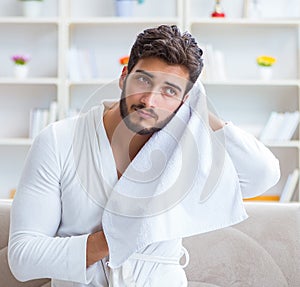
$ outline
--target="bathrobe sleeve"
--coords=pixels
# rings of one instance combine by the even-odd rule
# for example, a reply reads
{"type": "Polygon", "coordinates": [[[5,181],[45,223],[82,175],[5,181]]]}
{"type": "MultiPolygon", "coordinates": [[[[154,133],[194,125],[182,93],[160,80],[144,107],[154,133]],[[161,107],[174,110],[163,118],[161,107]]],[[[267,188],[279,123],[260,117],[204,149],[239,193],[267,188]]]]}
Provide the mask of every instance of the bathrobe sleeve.
{"type": "Polygon", "coordinates": [[[252,135],[235,126],[233,123],[229,122],[221,129],[213,133],[219,138],[225,135],[225,147],[234,165],[238,175],[242,194],[244,198],[254,197],[264,192],[273,186],[279,181],[280,173],[279,161],[266,146],[259,141],[252,135]]]}
{"type": "Polygon", "coordinates": [[[87,284],[91,279],[88,274],[90,274],[89,269],[86,269],[86,243],[88,234],[66,237],[55,237],[61,218],[60,184],[61,168],[59,162],[53,125],[50,125],[37,136],[29,152],[12,206],[11,217],[10,237],[8,255],[10,268],[15,277],[20,281],[25,281],[40,278],[52,278],[60,280],[72,281],[87,284]]]}

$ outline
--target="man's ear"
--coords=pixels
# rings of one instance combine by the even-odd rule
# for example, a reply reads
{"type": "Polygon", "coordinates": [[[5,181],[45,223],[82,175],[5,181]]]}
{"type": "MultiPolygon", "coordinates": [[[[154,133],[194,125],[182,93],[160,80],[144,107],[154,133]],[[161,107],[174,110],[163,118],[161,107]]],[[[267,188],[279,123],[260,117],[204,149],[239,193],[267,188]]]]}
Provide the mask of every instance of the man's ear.
{"type": "Polygon", "coordinates": [[[185,94],[187,95],[184,95],[183,100],[184,103],[189,97],[189,94],[185,94]]]}
{"type": "Polygon", "coordinates": [[[125,78],[126,77],[128,72],[127,67],[128,66],[124,66],[122,70],[121,77],[120,75],[119,82],[119,86],[121,90],[123,90],[123,86],[125,78]]]}

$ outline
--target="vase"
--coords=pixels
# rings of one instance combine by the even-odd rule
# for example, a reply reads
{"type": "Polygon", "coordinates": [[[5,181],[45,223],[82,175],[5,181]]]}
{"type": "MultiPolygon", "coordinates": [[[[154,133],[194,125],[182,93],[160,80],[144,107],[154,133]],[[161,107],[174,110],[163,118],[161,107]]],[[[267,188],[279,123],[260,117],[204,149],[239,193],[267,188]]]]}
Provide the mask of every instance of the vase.
{"type": "Polygon", "coordinates": [[[14,74],[16,78],[21,79],[27,78],[29,70],[28,66],[26,65],[17,65],[17,63],[14,67],[14,74]]]}
{"type": "Polygon", "coordinates": [[[29,0],[24,0],[26,1],[22,1],[23,7],[23,16],[28,17],[37,17],[41,16],[42,7],[43,1],[29,0]]]}
{"type": "Polygon", "coordinates": [[[260,79],[265,80],[269,80],[271,79],[273,74],[273,70],[271,66],[259,66],[259,69],[260,79]]]}
{"type": "Polygon", "coordinates": [[[135,2],[134,0],[116,0],[115,2],[116,16],[121,17],[132,17],[133,15],[134,8],[135,2]]]}
{"type": "Polygon", "coordinates": [[[250,19],[254,19],[261,18],[262,16],[262,12],[260,0],[250,0],[248,9],[247,13],[247,17],[250,19]]]}

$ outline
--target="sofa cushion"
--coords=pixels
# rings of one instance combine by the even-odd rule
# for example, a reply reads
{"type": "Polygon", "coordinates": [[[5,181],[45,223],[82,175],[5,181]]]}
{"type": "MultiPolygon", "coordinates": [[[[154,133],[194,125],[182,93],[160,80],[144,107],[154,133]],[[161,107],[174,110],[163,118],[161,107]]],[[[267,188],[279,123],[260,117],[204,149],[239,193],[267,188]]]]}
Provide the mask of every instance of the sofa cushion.
{"type": "Polygon", "coordinates": [[[197,282],[189,281],[188,283],[188,287],[223,287],[219,285],[210,284],[210,283],[201,282],[197,282]]]}
{"type": "Polygon", "coordinates": [[[10,215],[11,201],[9,200],[0,200],[0,249],[1,249],[7,246],[8,242],[9,227],[10,219],[10,215]]]}
{"type": "Polygon", "coordinates": [[[193,253],[189,255],[191,258],[190,265],[186,269],[189,279],[195,281],[212,283],[221,286],[241,286],[245,287],[256,286],[266,286],[281,287],[288,286],[287,282],[280,269],[269,254],[256,242],[243,233],[233,228],[228,228],[221,231],[216,231],[211,234],[207,234],[201,238],[201,243],[197,242],[199,238],[191,238],[186,245],[189,251],[194,246],[198,245],[198,249],[193,248],[193,253]]]}
{"type": "Polygon", "coordinates": [[[196,282],[205,282],[213,284],[217,286],[270,286],[274,287],[295,286],[300,286],[300,274],[295,270],[300,270],[300,221],[300,210],[299,205],[258,205],[260,204],[252,205],[247,204],[247,208],[250,218],[243,222],[235,226],[212,232],[187,238],[184,239],[184,246],[188,249],[191,258],[190,263],[185,269],[189,281],[196,282]]]}

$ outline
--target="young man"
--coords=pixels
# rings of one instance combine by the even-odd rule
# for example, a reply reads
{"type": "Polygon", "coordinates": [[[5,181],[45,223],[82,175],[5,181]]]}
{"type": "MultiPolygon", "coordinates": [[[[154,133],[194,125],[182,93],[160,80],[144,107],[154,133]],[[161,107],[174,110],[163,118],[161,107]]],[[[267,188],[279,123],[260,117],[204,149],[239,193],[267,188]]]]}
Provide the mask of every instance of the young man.
{"type": "Polygon", "coordinates": [[[41,132],[34,142],[29,154],[19,186],[13,203],[9,247],[9,261],[12,272],[21,281],[37,278],[52,278],[52,286],[187,286],[186,276],[178,261],[184,253],[188,262],[188,255],[181,243],[183,237],[224,227],[239,222],[247,217],[241,200],[242,196],[250,197],[263,192],[275,184],[280,177],[278,161],[271,152],[252,136],[242,131],[230,123],[226,124],[214,115],[206,111],[205,98],[195,84],[202,69],[202,52],[190,34],[180,32],[176,26],[163,26],[146,30],[138,36],[132,48],[128,68],[124,69],[119,81],[122,92],[120,101],[102,104],[77,118],[68,119],[53,124],[41,132]]]}

